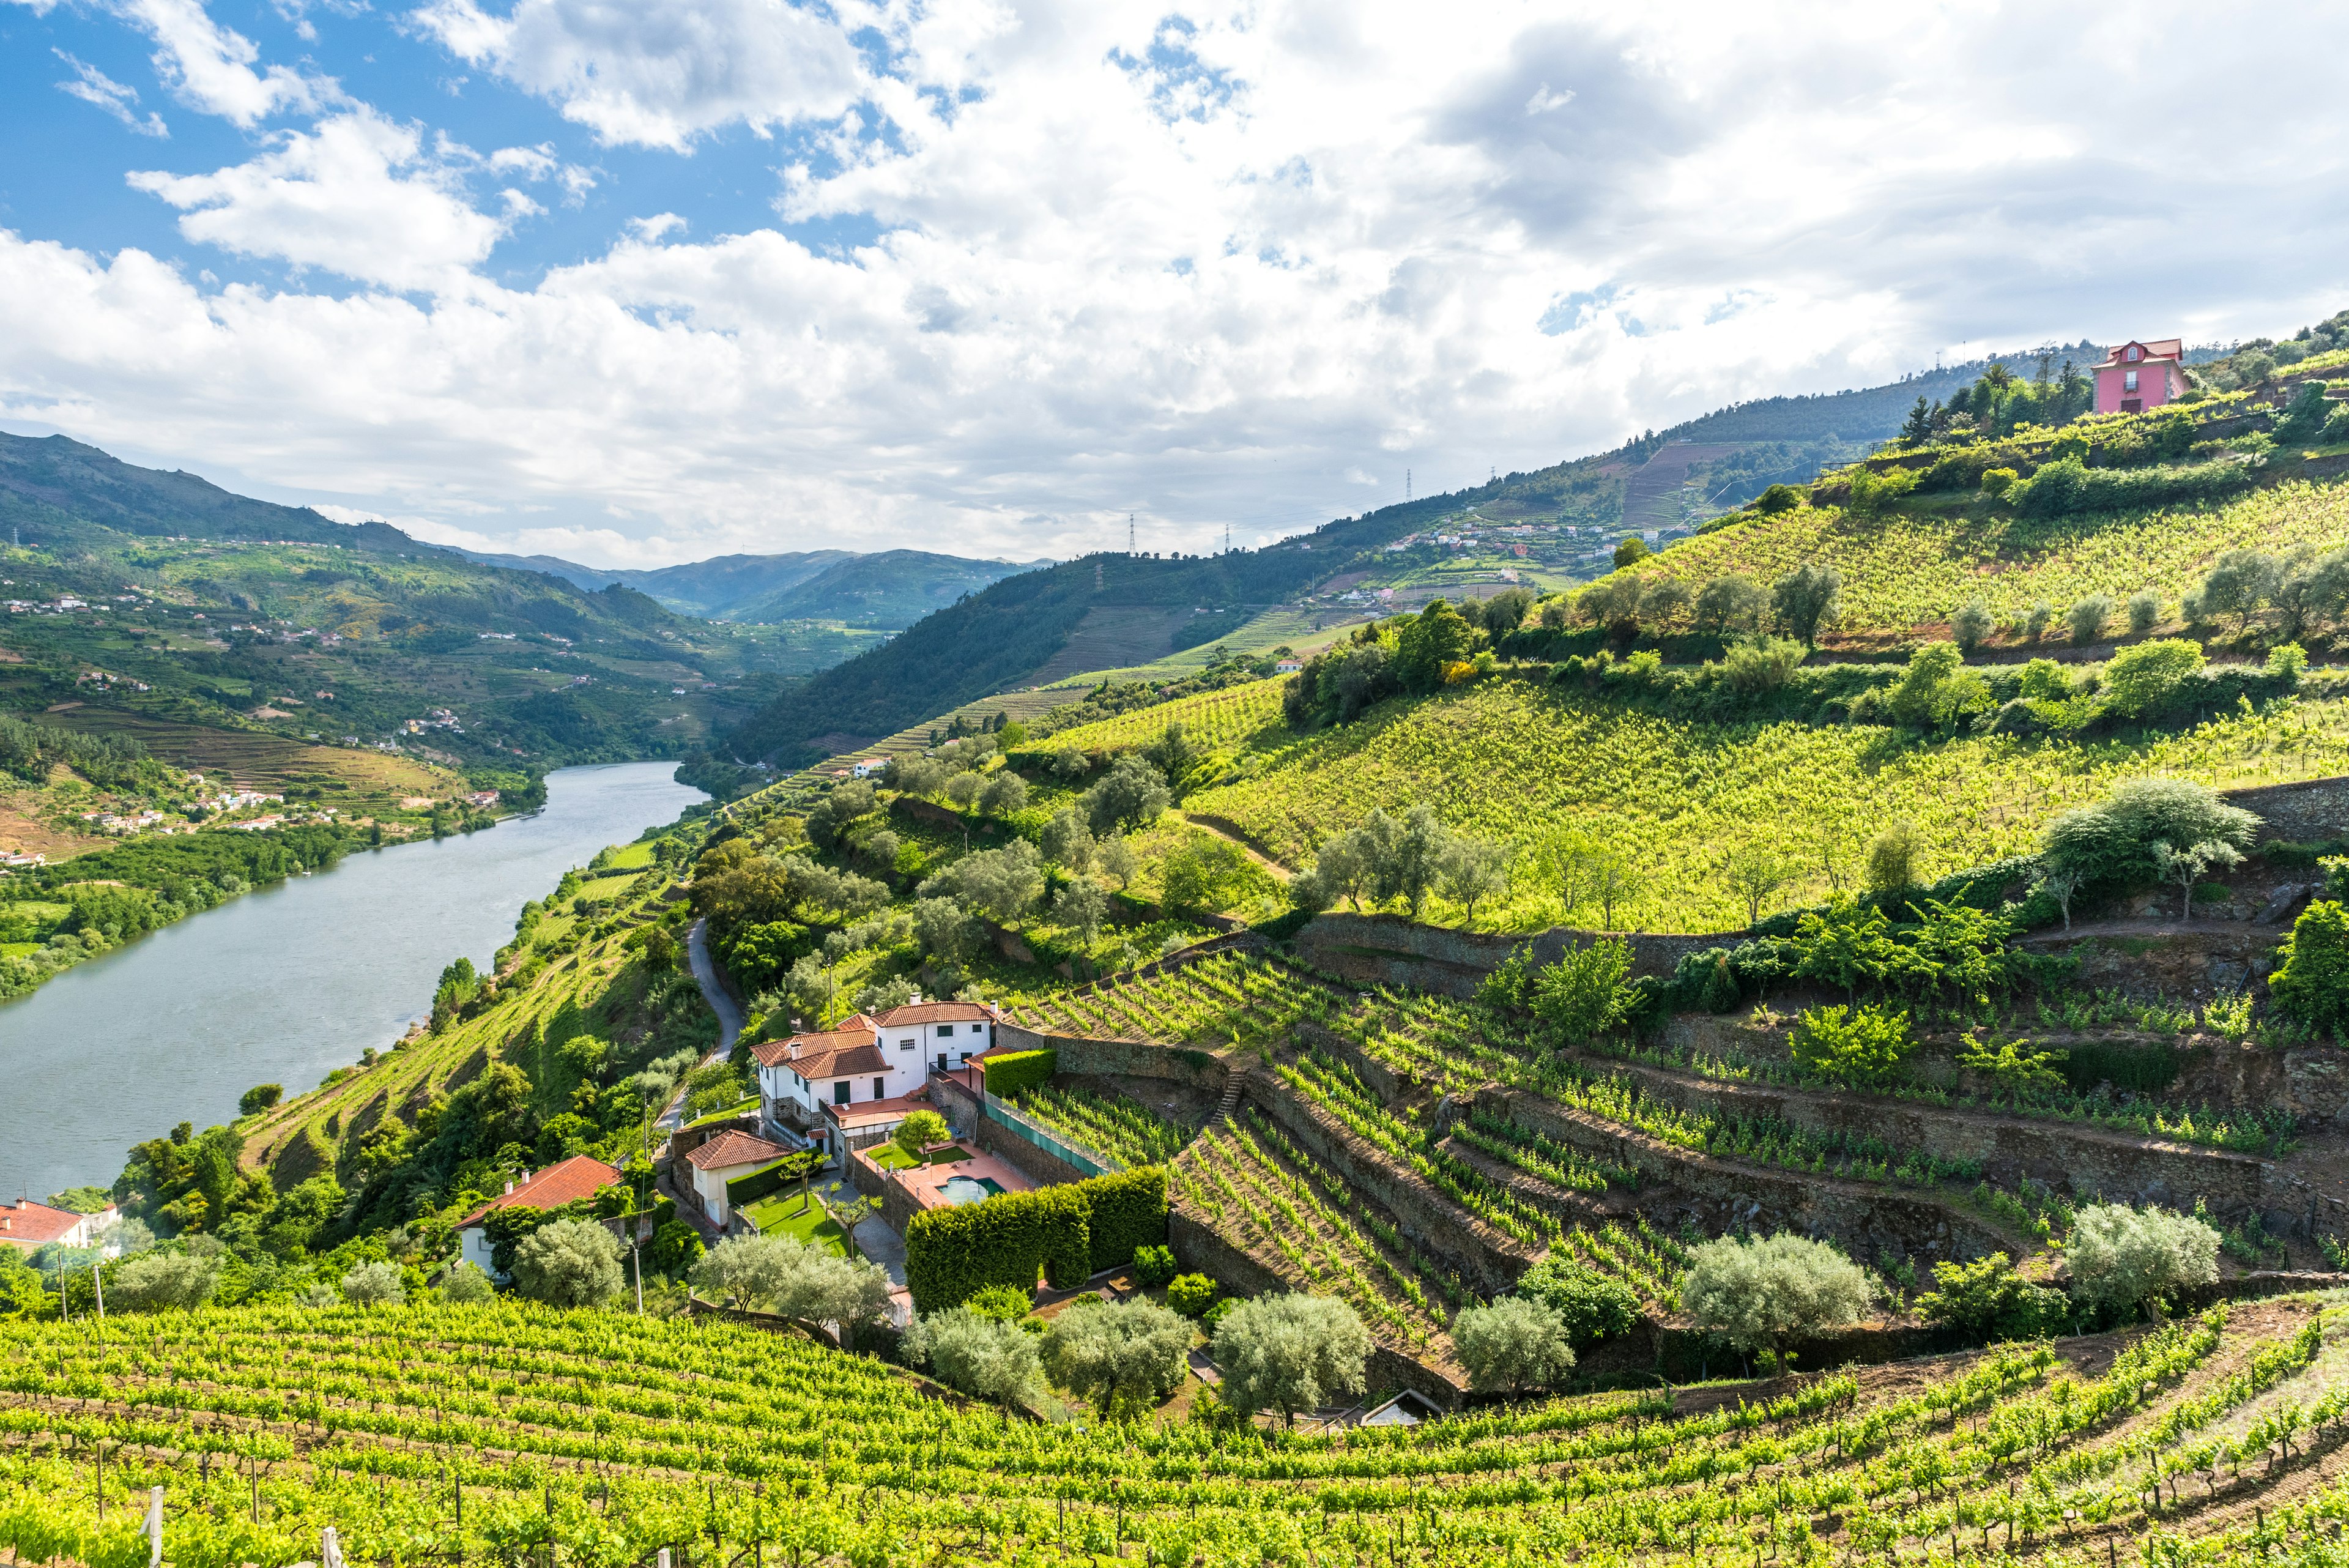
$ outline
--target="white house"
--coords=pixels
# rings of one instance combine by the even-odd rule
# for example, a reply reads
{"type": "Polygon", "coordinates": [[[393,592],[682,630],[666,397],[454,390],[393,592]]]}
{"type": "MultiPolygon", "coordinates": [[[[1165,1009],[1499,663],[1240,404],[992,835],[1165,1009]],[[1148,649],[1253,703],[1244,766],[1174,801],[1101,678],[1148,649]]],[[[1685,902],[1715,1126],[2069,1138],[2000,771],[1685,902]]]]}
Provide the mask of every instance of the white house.
{"type": "Polygon", "coordinates": [[[519,1182],[509,1181],[503,1193],[491,1199],[460,1221],[460,1261],[475,1263],[494,1279],[504,1279],[492,1262],[493,1245],[482,1222],[492,1210],[517,1206],[551,1211],[618,1184],[622,1178],[616,1168],[588,1155],[578,1155],[534,1173],[525,1169],[519,1182]]]}
{"type": "Polygon", "coordinates": [[[691,1172],[690,1189],[705,1215],[719,1227],[726,1227],[731,1213],[727,1192],[728,1183],[787,1156],[792,1150],[750,1134],[730,1128],[715,1135],[683,1157],[691,1172]]]}
{"type": "Polygon", "coordinates": [[[887,765],[888,759],[885,757],[875,757],[859,761],[853,764],[852,774],[854,778],[862,779],[876,775],[883,772],[887,765]]]}
{"type": "Polygon", "coordinates": [[[906,1097],[925,1085],[931,1072],[958,1068],[992,1047],[997,1011],[978,1003],[916,1001],[872,1017],[858,1012],[829,1031],[804,1033],[753,1045],[763,1118],[775,1126],[821,1127],[823,1108],[906,1097]]]}
{"type": "Polygon", "coordinates": [[[118,1209],[111,1204],[98,1213],[83,1214],[53,1208],[21,1197],[13,1204],[0,1204],[0,1241],[29,1252],[52,1242],[77,1249],[90,1246],[98,1235],[119,1219],[118,1209]]]}

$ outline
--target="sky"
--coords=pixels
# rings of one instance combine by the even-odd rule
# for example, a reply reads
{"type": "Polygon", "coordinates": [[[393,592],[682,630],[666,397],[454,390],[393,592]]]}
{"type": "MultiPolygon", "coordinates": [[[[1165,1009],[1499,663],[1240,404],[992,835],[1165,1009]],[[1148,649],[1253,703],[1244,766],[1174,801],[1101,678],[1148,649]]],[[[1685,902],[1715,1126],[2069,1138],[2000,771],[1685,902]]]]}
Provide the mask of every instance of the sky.
{"type": "Polygon", "coordinates": [[[1024,559],[1121,546],[1191,551],[1265,542],[1338,516],[1588,452],[1738,399],[1878,383],[1992,346],[2178,336],[2199,342],[2287,332],[2349,304],[2349,111],[2330,77],[2349,46],[2349,10],[2281,3],[2243,16],[2206,4],[1692,5],[936,0],[0,0],[0,430],[74,439],[347,521],[381,516],[434,541],[644,566],[737,552],[908,547],[1024,559]]]}

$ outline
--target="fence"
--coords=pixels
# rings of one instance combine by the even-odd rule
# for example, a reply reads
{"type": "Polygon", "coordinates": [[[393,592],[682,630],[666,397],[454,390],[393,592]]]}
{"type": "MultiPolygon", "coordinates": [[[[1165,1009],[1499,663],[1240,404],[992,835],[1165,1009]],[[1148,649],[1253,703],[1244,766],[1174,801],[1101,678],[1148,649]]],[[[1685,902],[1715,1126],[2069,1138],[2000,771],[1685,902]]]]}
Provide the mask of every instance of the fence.
{"type": "Polygon", "coordinates": [[[1008,1104],[989,1095],[982,1102],[982,1115],[1091,1177],[1124,1170],[1124,1165],[1065,1139],[1008,1104]]]}

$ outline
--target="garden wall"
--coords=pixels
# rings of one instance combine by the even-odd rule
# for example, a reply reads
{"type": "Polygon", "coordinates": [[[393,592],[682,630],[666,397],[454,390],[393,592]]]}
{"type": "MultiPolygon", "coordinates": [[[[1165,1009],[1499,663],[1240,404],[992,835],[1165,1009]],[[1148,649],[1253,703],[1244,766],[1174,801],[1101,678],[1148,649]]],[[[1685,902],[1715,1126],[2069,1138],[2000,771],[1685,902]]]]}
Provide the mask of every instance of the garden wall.
{"type": "MultiPolygon", "coordinates": [[[[1315,970],[1360,984],[1393,984],[1465,999],[1516,947],[1531,944],[1540,962],[1555,962],[1571,943],[1583,943],[1609,934],[1560,927],[1530,935],[1478,933],[1419,924],[1397,916],[1326,912],[1316,916],[1293,939],[1297,957],[1315,970]]],[[[1682,954],[1739,942],[1743,933],[1682,935],[1614,932],[1630,945],[1634,975],[1670,976],[1682,954]]]]}
{"type": "Polygon", "coordinates": [[[1048,1048],[1058,1052],[1057,1073],[1163,1079],[1219,1093],[1227,1072],[1224,1056],[1206,1050],[1123,1039],[1105,1039],[1047,1033],[1004,1021],[998,1023],[996,1051],[1004,1053],[1048,1048]]]}
{"type": "Polygon", "coordinates": [[[2349,778],[2334,777],[2222,792],[2227,803],[2252,811],[2262,818],[2261,841],[2279,839],[2310,844],[2349,835],[2349,778]]]}

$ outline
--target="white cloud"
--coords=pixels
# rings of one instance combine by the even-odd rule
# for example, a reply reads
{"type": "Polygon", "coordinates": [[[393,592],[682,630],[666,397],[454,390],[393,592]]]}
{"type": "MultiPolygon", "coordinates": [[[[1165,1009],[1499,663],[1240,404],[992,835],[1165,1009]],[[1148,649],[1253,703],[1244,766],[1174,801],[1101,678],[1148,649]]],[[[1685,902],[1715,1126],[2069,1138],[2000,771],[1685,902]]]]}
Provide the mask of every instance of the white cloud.
{"type": "Polygon", "coordinates": [[[842,218],[862,247],[803,244],[641,184],[605,249],[523,287],[484,275],[507,215],[571,186],[564,145],[530,143],[479,156],[350,107],[215,174],[141,176],[197,240],[412,292],[350,297],[190,281],[195,265],[0,236],[0,413],[254,475],[307,496],[596,561],[864,544],[1033,557],[1122,541],[1127,511],[1187,549],[1222,524],[1277,532],[1398,493],[1406,466],[1420,493],[1556,461],[1739,398],[1885,380],[1961,342],[2269,331],[2331,312],[2349,221],[2335,200],[2347,120],[2325,79],[2349,21],[2315,8],[2277,13],[2259,35],[2183,0],[2079,19],[1988,8],[1630,11],[1506,2],[1437,10],[1272,0],[1237,9],[1066,0],[898,2],[819,15],[774,5],[443,0],[427,24],[451,52],[554,102],[605,140],[686,148],[726,125],[795,126],[776,151],[784,223],[842,218]],[[2140,109],[2234,75],[2296,107],[2248,143],[2140,109]],[[778,65],[776,37],[814,26],[873,41],[872,66],[778,65]]]}
{"type": "Polygon", "coordinates": [[[502,15],[471,0],[432,0],[414,14],[415,24],[452,53],[558,105],[565,117],[592,129],[602,141],[684,150],[700,134],[740,123],[764,134],[778,127],[836,118],[861,96],[863,73],[854,50],[838,22],[821,8],[775,0],[517,0],[502,15]]]}
{"type": "Polygon", "coordinates": [[[246,37],[214,22],[199,0],[112,0],[113,7],[160,46],[152,59],[160,78],[188,106],[248,128],[278,111],[311,109],[339,101],[340,90],[332,81],[274,65],[257,71],[258,48],[246,37]]]}
{"type": "Polygon", "coordinates": [[[106,111],[133,131],[160,139],[168,137],[168,129],[159,116],[150,110],[143,122],[139,119],[135,107],[140,100],[136,89],[109,78],[105,73],[59,48],[52,51],[76,71],[75,79],[57,83],[60,90],[106,111]]]}
{"type": "Polygon", "coordinates": [[[183,211],[179,226],[189,238],[243,254],[281,259],[300,267],[323,267],[357,280],[403,289],[464,287],[468,269],[486,257],[508,222],[540,208],[519,192],[506,192],[504,220],[475,211],[449,163],[424,152],[419,131],[361,109],[324,119],[310,132],[286,131],[271,138],[270,149],[248,162],[201,176],[133,171],[129,182],[183,211]]]}

